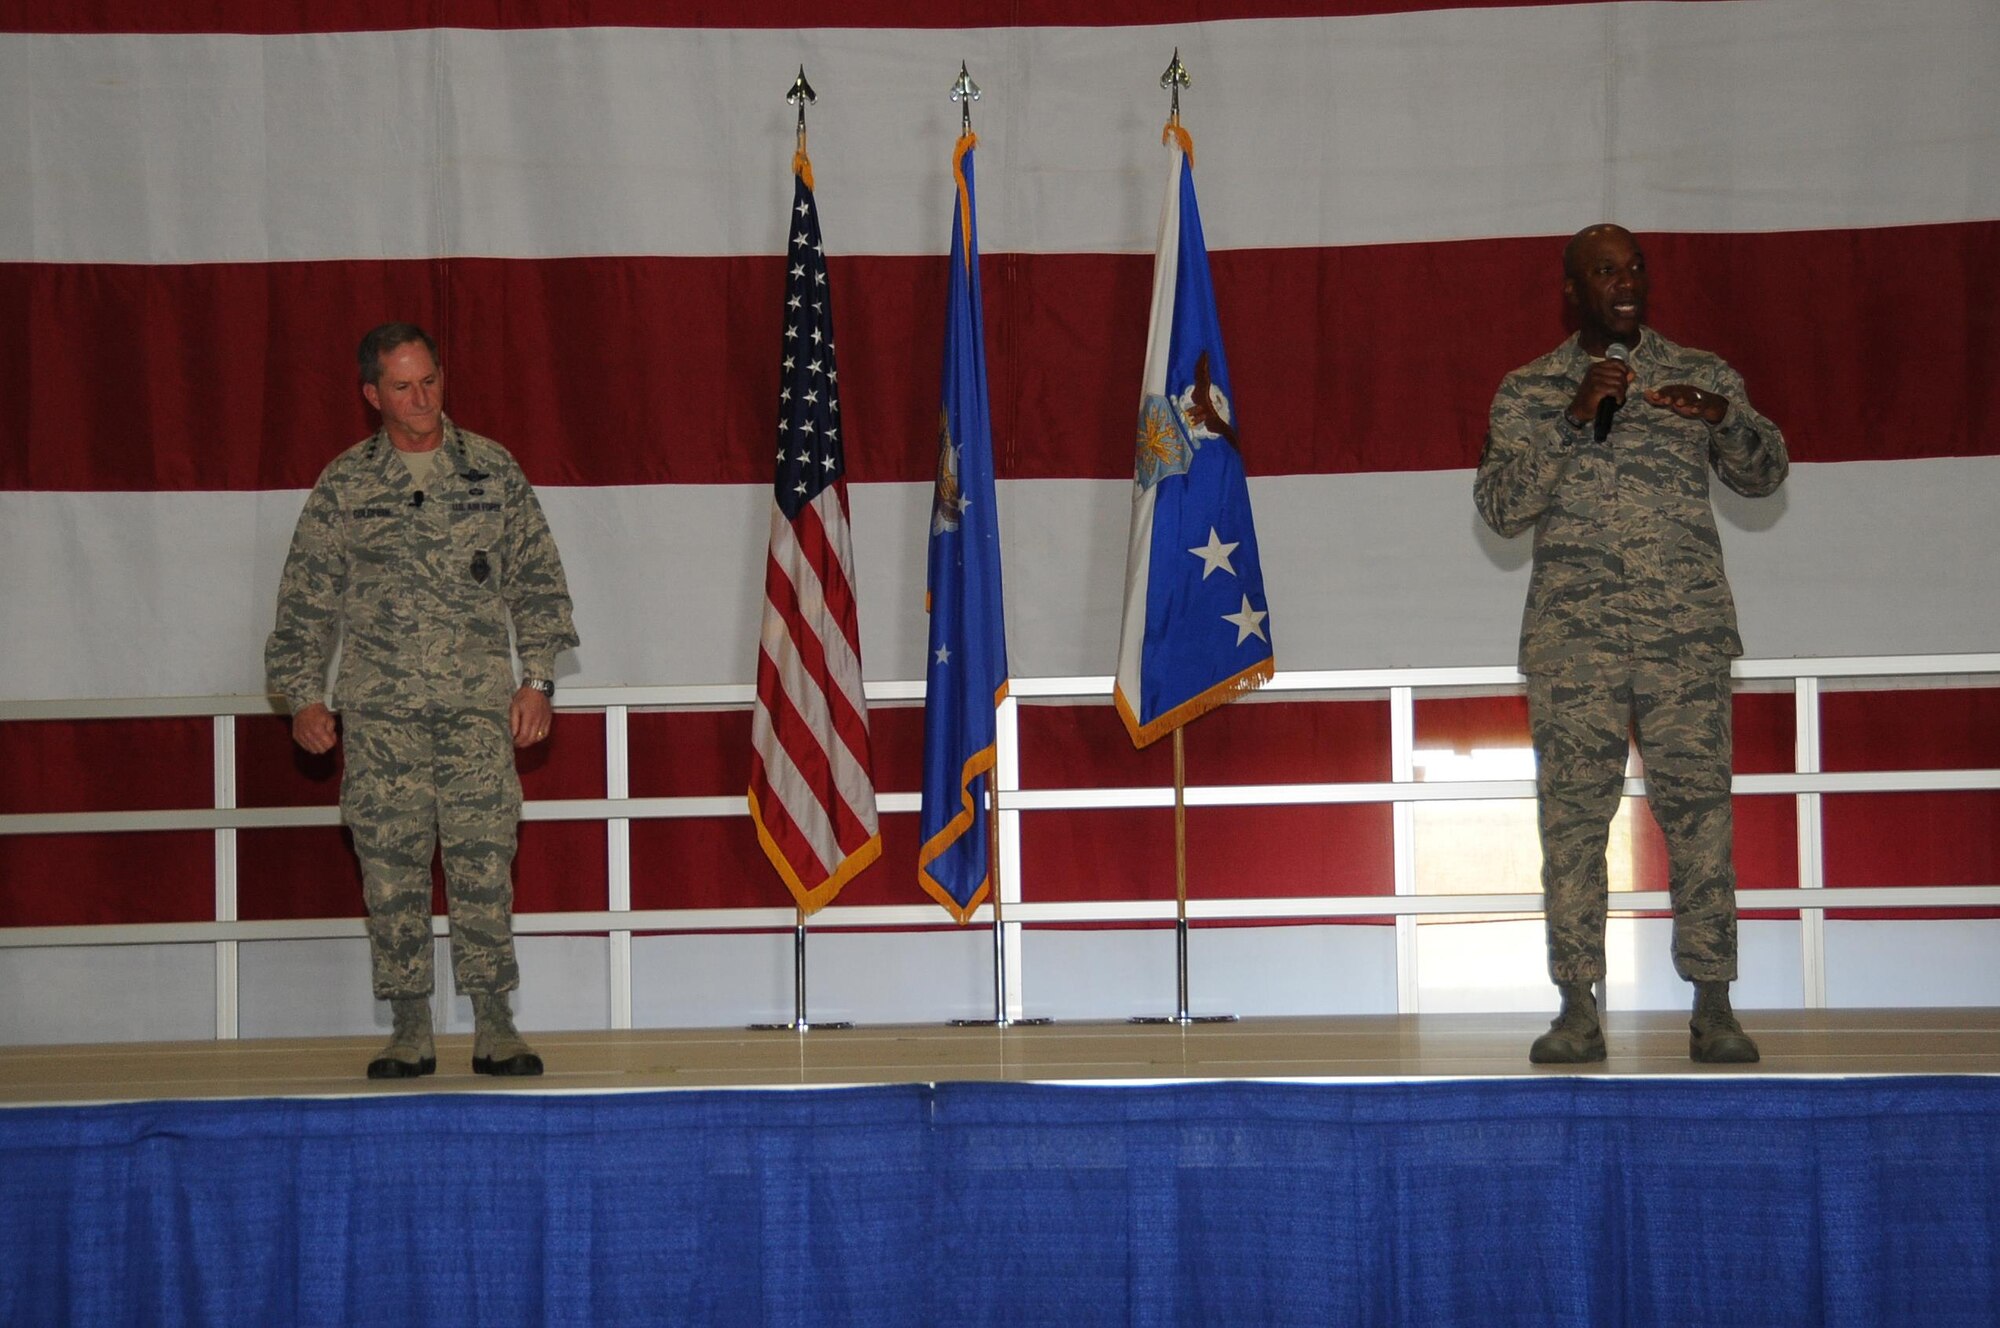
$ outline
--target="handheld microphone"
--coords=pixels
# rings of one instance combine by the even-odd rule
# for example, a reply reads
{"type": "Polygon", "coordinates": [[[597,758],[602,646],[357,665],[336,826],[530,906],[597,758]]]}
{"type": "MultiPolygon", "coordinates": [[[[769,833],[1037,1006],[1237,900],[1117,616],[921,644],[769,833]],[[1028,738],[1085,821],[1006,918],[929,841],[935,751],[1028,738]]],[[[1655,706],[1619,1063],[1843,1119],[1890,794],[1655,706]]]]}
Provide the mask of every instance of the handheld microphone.
{"type": "MultiPolygon", "coordinates": [[[[1614,415],[1623,403],[1617,398],[1606,396],[1598,403],[1594,423],[1594,437],[1597,442],[1605,441],[1611,429],[1614,415]]],[[[1627,363],[1630,351],[1624,344],[1614,342],[1607,347],[1605,358],[1623,364],[1627,363]]]]}

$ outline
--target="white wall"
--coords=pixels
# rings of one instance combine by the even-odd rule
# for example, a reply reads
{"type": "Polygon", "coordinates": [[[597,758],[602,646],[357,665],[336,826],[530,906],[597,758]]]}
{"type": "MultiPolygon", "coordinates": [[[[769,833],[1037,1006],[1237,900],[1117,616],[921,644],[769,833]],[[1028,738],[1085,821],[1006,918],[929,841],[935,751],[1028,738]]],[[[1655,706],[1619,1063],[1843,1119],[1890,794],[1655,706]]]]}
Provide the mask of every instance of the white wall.
{"type": "MultiPolygon", "coordinates": [[[[0,1044],[207,1040],[214,1031],[214,948],[190,944],[0,950],[0,1044]]],[[[1395,929],[1381,925],[1196,928],[1190,941],[1190,1010],[1248,1017],[1393,1013],[1396,1007],[1395,929]]],[[[992,1014],[991,931],[976,925],[961,931],[817,933],[809,938],[809,1018],[866,1024],[927,1023],[992,1014]]],[[[2000,1006],[2000,920],[1827,922],[1825,927],[1827,998],[1832,1008],[2000,1006]]],[[[791,1019],[793,937],[785,933],[638,937],[632,944],[635,1027],[723,1027],[791,1019]]],[[[1171,930],[1035,928],[1022,938],[1020,971],[1009,976],[1027,1014],[1075,1021],[1172,1013],[1177,998],[1171,930]]],[[[364,940],[244,943],[239,949],[241,1033],[246,1038],[388,1035],[387,1008],[370,997],[364,940]]],[[[1420,1010],[1431,1013],[1553,1010],[1540,918],[1419,926],[1417,960],[1420,1010]]],[[[601,937],[531,936],[519,939],[524,984],[515,1001],[521,1026],[536,1031],[609,1028],[607,941],[601,937]]],[[[1610,1010],[1682,1009],[1688,988],[1673,975],[1665,919],[1613,919],[1608,932],[1610,1010]]],[[[1750,920],[1741,925],[1740,1009],[1795,1009],[1804,1007],[1800,923],[1750,920]]],[[[469,1003],[448,999],[442,1029],[469,1031],[469,1003]]],[[[448,973],[448,956],[440,943],[439,974],[448,973]]]]}

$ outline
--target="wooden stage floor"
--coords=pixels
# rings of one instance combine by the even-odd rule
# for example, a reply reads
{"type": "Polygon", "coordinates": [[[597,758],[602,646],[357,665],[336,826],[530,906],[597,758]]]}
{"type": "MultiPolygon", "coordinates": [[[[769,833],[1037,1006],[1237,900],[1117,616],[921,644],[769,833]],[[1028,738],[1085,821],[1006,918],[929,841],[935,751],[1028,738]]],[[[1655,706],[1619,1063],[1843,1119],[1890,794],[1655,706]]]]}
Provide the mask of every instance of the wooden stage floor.
{"type": "Polygon", "coordinates": [[[1610,1059],[1600,1066],[1531,1067],[1525,1052],[1547,1016],[1492,1014],[1269,1018],[1188,1027],[1080,1021],[1004,1029],[913,1025],[783,1031],[724,1029],[541,1033],[530,1036],[549,1068],[539,1080],[497,1080],[470,1073],[470,1035],[439,1037],[439,1071],[419,1080],[370,1083],[362,1074],[382,1037],[0,1048],[0,1105],[23,1105],[189,1098],[329,1096],[406,1092],[534,1091],[593,1092],[704,1088],[813,1087],[943,1081],[1130,1082],[1183,1080],[1413,1080],[1576,1073],[1617,1076],[1706,1075],[1806,1076],[2000,1074],[2000,1009],[1739,1012],[1763,1051],[1762,1063],[1745,1067],[1702,1067],[1687,1060],[1686,1015],[1675,1012],[1612,1013],[1607,1020],[1610,1059]]]}

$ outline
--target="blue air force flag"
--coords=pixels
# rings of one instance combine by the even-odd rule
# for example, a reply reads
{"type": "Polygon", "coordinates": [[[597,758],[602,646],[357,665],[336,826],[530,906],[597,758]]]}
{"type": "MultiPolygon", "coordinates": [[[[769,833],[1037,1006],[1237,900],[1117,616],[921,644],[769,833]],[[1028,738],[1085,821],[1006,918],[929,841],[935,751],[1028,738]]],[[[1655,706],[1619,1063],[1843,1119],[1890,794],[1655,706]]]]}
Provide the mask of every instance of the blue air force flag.
{"type": "Polygon", "coordinates": [[[991,891],[987,789],[995,772],[996,708],[1008,688],[999,542],[978,260],[973,160],[974,134],[959,139],[954,160],[957,195],[952,234],[937,467],[928,552],[929,655],[927,660],[919,880],[922,888],[964,923],[991,891]]]}
{"type": "Polygon", "coordinates": [[[1183,129],[1169,125],[1169,181],[1162,213],[1136,448],[1135,484],[1115,694],[1116,707],[1136,745],[1143,746],[1271,679],[1274,669],[1270,624],[1245,474],[1239,452],[1230,387],[1192,176],[1192,147],[1183,129]]]}

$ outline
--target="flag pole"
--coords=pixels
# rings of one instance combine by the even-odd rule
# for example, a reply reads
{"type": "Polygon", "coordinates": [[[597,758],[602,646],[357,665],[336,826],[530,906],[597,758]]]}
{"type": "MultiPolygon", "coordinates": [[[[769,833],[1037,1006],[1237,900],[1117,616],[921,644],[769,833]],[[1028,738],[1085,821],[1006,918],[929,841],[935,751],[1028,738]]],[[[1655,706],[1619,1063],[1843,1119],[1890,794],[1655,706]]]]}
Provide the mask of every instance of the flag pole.
{"type": "Polygon", "coordinates": [[[1005,1027],[1009,1023],[1006,993],[1006,969],[1004,947],[1004,912],[1000,865],[999,803],[996,768],[988,773],[988,859],[991,884],[994,1004],[994,1026],[1005,1027]]]}
{"type": "Polygon", "coordinates": [[[994,1016],[988,1020],[949,1020],[953,1028],[1007,1028],[1013,1024],[1046,1024],[1047,1020],[1011,1020],[1006,1013],[1006,920],[1000,896],[1000,781],[996,777],[1000,772],[997,767],[986,772],[986,878],[994,911],[994,1016]]]}
{"type": "Polygon", "coordinates": [[[1190,1022],[1189,998],[1185,791],[1184,725],[1173,730],[1173,743],[1175,799],[1174,817],[1176,893],[1177,973],[1177,994],[1176,1021],[1182,1024],[1190,1022]]]}
{"type": "Polygon", "coordinates": [[[807,929],[806,916],[802,909],[795,909],[794,955],[794,1018],[790,1026],[800,1032],[809,1031],[811,1026],[808,1019],[806,993],[806,952],[807,929]]]}
{"type": "MultiPolygon", "coordinates": [[[[807,1000],[807,915],[802,905],[795,905],[794,949],[794,1018],[788,1023],[754,1023],[748,1026],[753,1031],[793,1031],[801,1034],[811,1031],[813,1026],[808,1017],[807,1000]]],[[[794,170],[807,161],[807,106],[816,102],[816,94],[807,80],[802,63],[785,100],[797,108],[794,170]]],[[[824,1029],[844,1029],[854,1027],[850,1021],[825,1021],[817,1026],[824,1029]]],[[[804,178],[809,189],[811,178],[808,164],[804,178]]]]}
{"type": "Polygon", "coordinates": [[[991,890],[994,992],[994,1014],[992,1018],[953,1018],[948,1023],[958,1027],[988,1027],[1045,1026],[1054,1023],[1053,1018],[1044,1016],[1013,1018],[1008,1014],[1004,936],[1004,909],[1001,886],[999,817],[1000,806],[996,769],[988,772],[988,829],[989,877],[991,890]]]}
{"type": "Polygon", "coordinates": [[[747,1026],[751,1031],[790,1031],[805,1033],[815,1029],[850,1029],[854,1025],[849,1021],[822,1021],[816,1025],[809,1021],[807,1007],[806,946],[808,930],[805,911],[795,908],[794,949],[794,1017],[792,1021],[781,1023],[753,1023],[747,1026]]]}
{"type": "Polygon", "coordinates": [[[1236,1022],[1238,1016],[1228,1013],[1197,1016],[1190,1014],[1189,986],[1189,933],[1186,852],[1185,748],[1183,726],[1173,729],[1174,781],[1174,833],[1176,900],[1176,955],[1177,1003],[1173,1016],[1135,1016],[1127,1021],[1134,1024],[1188,1024],[1236,1022]]]}
{"type": "MultiPolygon", "coordinates": [[[[1189,936],[1186,849],[1186,799],[1184,725],[1178,725],[1172,730],[1174,767],[1174,831],[1176,903],[1176,963],[1177,993],[1176,1010],[1173,1016],[1139,1016],[1127,1021],[1136,1024],[1188,1024],[1234,1022],[1238,1016],[1231,1014],[1195,1016],[1190,1013],[1189,986],[1189,936]]],[[[1160,85],[1170,91],[1169,131],[1177,127],[1180,121],[1179,90],[1191,85],[1191,78],[1176,46],[1168,68],[1161,74],[1160,85]]]]}
{"type": "MultiPolygon", "coordinates": [[[[1007,998],[1004,909],[1000,857],[998,761],[986,774],[988,878],[992,916],[994,1011],[992,1018],[955,1018],[948,1021],[952,1026],[1001,1028],[1045,1025],[1054,1021],[1045,1017],[1014,1019],[1009,1016],[1007,998]]],[[[961,138],[972,133],[972,105],[981,95],[977,84],[971,79],[967,65],[962,59],[960,72],[950,88],[950,97],[961,107],[961,138]]]]}

